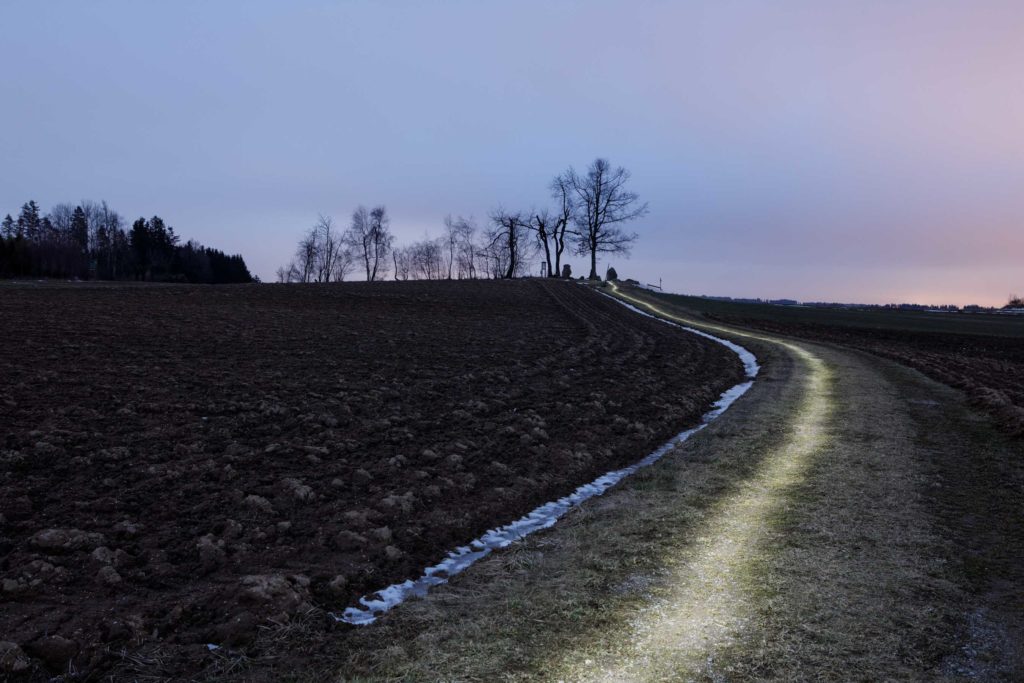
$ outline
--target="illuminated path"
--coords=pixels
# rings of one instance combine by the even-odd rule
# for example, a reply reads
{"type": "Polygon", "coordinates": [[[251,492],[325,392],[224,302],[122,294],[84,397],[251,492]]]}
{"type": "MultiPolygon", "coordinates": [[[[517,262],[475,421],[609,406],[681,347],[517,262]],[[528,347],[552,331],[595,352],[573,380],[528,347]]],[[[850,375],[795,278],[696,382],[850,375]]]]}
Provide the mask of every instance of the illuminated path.
{"type": "MultiPolygon", "coordinates": [[[[787,491],[802,480],[809,465],[823,452],[831,410],[829,369],[819,357],[798,345],[783,343],[806,367],[804,395],[787,439],[764,458],[755,475],[742,482],[736,490],[717,504],[698,534],[698,552],[672,569],[664,583],[671,588],[633,619],[629,636],[634,651],[594,673],[594,679],[623,680],[671,680],[675,672],[700,670],[712,655],[735,637],[750,619],[753,600],[746,585],[752,557],[756,556],[768,537],[765,519],[771,518],[785,504],[787,491]]],[[[649,303],[623,294],[610,282],[619,297],[662,318],[735,336],[761,337],[676,316],[649,303]]]]}

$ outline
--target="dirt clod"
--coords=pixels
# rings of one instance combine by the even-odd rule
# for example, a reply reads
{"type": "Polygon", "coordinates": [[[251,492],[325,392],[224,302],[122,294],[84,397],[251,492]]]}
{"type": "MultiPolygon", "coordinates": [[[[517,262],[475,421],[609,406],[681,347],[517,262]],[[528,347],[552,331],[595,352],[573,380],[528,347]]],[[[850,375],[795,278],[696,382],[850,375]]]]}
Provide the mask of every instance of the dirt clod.
{"type": "Polygon", "coordinates": [[[43,637],[25,647],[30,655],[42,661],[51,672],[58,673],[67,671],[69,663],[78,655],[79,647],[76,641],[57,635],[43,637]]]}
{"type": "Polygon", "coordinates": [[[331,593],[336,596],[341,596],[345,595],[348,582],[347,578],[342,575],[337,575],[332,578],[328,584],[328,588],[331,593]]]}
{"type": "Polygon", "coordinates": [[[226,561],[225,542],[221,539],[217,538],[212,534],[207,534],[199,539],[196,544],[201,564],[204,570],[208,572],[213,570],[223,565],[226,561]]]}
{"type": "Polygon", "coordinates": [[[309,583],[308,579],[300,575],[288,577],[280,574],[269,574],[265,575],[253,575],[242,577],[241,584],[240,601],[244,603],[254,603],[263,607],[266,611],[288,615],[293,613],[301,607],[308,605],[309,595],[308,589],[309,583]]]}
{"type": "Polygon", "coordinates": [[[258,495],[253,494],[247,496],[243,501],[245,505],[251,509],[267,514],[273,514],[274,510],[272,505],[268,499],[258,495]]]}
{"type": "Polygon", "coordinates": [[[109,586],[115,586],[121,583],[122,579],[119,573],[113,567],[108,565],[101,568],[97,573],[97,579],[103,584],[109,586]]]}
{"type": "Polygon", "coordinates": [[[31,538],[30,543],[34,548],[46,553],[63,553],[94,548],[104,542],[103,534],[86,532],[78,529],[68,529],[52,528],[38,532],[31,538]]]}
{"type": "Polygon", "coordinates": [[[334,539],[334,543],[337,548],[341,550],[351,550],[360,548],[367,545],[367,539],[363,536],[357,533],[347,530],[343,530],[336,535],[334,539]]]}
{"type": "Polygon", "coordinates": [[[31,664],[29,659],[22,649],[15,643],[8,641],[0,641],[0,671],[8,673],[20,673],[25,671],[29,668],[31,664]]]}

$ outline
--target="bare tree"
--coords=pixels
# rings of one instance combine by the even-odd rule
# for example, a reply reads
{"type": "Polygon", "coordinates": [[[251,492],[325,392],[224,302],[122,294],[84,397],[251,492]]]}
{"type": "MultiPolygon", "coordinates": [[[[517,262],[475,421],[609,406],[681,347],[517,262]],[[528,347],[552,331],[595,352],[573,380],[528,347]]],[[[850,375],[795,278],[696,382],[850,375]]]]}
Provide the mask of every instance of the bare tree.
{"type": "Polygon", "coordinates": [[[394,237],[390,230],[390,221],[384,206],[377,206],[370,213],[373,254],[373,262],[374,266],[371,272],[371,280],[376,280],[379,273],[382,278],[387,269],[387,256],[392,247],[394,237]]]}
{"type": "Polygon", "coordinates": [[[607,159],[597,158],[589,167],[586,174],[581,176],[571,168],[565,173],[575,195],[575,209],[576,243],[579,254],[589,254],[591,262],[589,279],[597,279],[597,253],[617,253],[628,254],[637,234],[623,231],[622,224],[645,215],[648,208],[646,203],[639,203],[639,195],[624,188],[631,175],[624,167],[612,169],[607,159]]]}
{"type": "Polygon", "coordinates": [[[105,201],[98,202],[90,200],[84,199],[78,205],[84,213],[89,230],[86,239],[89,250],[95,248],[98,228],[109,215],[110,210],[105,201]]]}
{"type": "Polygon", "coordinates": [[[481,233],[480,242],[477,246],[475,255],[480,263],[480,272],[487,278],[496,279],[504,277],[507,270],[508,257],[501,237],[503,232],[498,226],[490,225],[481,233]]]}
{"type": "Polygon", "coordinates": [[[453,270],[456,259],[456,254],[459,238],[457,223],[450,214],[445,217],[444,223],[445,227],[445,233],[442,239],[444,243],[444,257],[448,280],[452,280],[453,270]]]}
{"type": "Polygon", "coordinates": [[[109,207],[106,201],[102,201],[97,212],[96,220],[90,226],[93,230],[93,241],[97,255],[97,270],[101,273],[101,277],[118,278],[124,270],[123,257],[124,251],[118,243],[119,239],[123,239],[123,221],[120,215],[109,207]]]}
{"type": "Polygon", "coordinates": [[[366,272],[367,282],[371,279],[372,242],[369,212],[364,206],[359,206],[353,213],[351,223],[345,234],[345,241],[356,257],[363,262],[366,272]]]}
{"type": "Polygon", "coordinates": [[[427,237],[423,240],[401,247],[394,248],[391,253],[396,280],[438,280],[448,278],[449,267],[447,252],[449,245],[448,236],[443,236],[435,239],[427,237]]]}
{"type": "Polygon", "coordinates": [[[317,221],[311,229],[310,238],[315,246],[314,251],[313,276],[316,282],[329,282],[333,273],[333,267],[339,250],[339,246],[335,239],[335,233],[332,219],[320,214],[317,221]]]}
{"type": "Polygon", "coordinates": [[[492,226],[485,236],[483,253],[489,262],[492,276],[509,279],[521,275],[525,264],[536,246],[528,239],[529,217],[521,212],[509,212],[500,208],[491,213],[492,226]]]}
{"type": "Polygon", "coordinates": [[[69,203],[58,203],[51,208],[48,214],[51,224],[57,234],[63,239],[69,239],[72,231],[72,223],[76,205],[69,203]]]}
{"type": "MultiPolygon", "coordinates": [[[[544,252],[545,264],[545,276],[552,277],[556,276],[558,272],[557,260],[553,270],[552,253],[555,246],[555,236],[556,220],[547,209],[531,212],[527,226],[535,234],[537,246],[544,252]]],[[[559,256],[557,250],[556,260],[559,256]]]]}
{"type": "Polygon", "coordinates": [[[385,276],[388,267],[387,258],[391,251],[394,238],[390,231],[389,220],[384,206],[379,206],[369,211],[361,205],[354,211],[351,225],[345,234],[345,241],[352,251],[364,264],[367,281],[374,281],[385,276]]]}
{"type": "Polygon", "coordinates": [[[346,249],[341,236],[334,228],[333,219],[328,216],[320,215],[317,222],[311,230],[311,235],[315,244],[315,282],[338,282],[343,281],[351,266],[351,253],[346,249]]]}
{"type": "Polygon", "coordinates": [[[301,238],[297,247],[294,260],[284,267],[277,269],[278,282],[314,283],[342,282],[352,266],[352,258],[341,235],[335,230],[332,217],[320,214],[316,223],[301,238]]]}
{"type": "Polygon", "coordinates": [[[444,254],[444,249],[446,242],[446,238],[435,239],[428,238],[410,245],[409,249],[412,274],[415,279],[432,280],[445,278],[446,268],[444,254]]]}
{"type": "MultiPolygon", "coordinates": [[[[446,258],[453,262],[455,275],[459,279],[472,279],[477,277],[478,246],[476,240],[478,228],[474,220],[460,216],[452,221],[450,215],[446,220],[445,246],[448,251],[446,258]]],[[[449,262],[449,272],[452,268],[449,262]]]]}
{"type": "Polygon", "coordinates": [[[565,248],[569,231],[576,209],[572,184],[566,174],[560,174],[554,178],[550,186],[551,196],[556,202],[556,207],[552,214],[553,221],[550,230],[550,237],[554,254],[554,270],[552,271],[549,263],[549,277],[562,277],[561,259],[565,248]]]}
{"type": "Polygon", "coordinates": [[[313,282],[316,271],[316,265],[318,258],[316,237],[314,232],[310,231],[301,239],[297,248],[296,255],[297,277],[295,281],[303,283],[308,283],[313,282]]]}
{"type": "Polygon", "coordinates": [[[410,247],[397,247],[392,249],[392,255],[394,266],[394,279],[405,281],[412,278],[412,260],[410,247]]]}

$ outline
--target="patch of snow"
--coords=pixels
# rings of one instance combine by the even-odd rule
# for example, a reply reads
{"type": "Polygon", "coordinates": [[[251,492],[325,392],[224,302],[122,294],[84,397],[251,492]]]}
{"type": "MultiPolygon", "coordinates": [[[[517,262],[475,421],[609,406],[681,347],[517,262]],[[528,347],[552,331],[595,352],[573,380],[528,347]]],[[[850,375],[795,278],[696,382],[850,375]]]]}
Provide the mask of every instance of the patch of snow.
{"type": "Polygon", "coordinates": [[[620,300],[609,297],[636,312],[724,345],[738,355],[744,367],[747,380],[725,391],[702,418],[701,423],[680,433],[633,465],[606,473],[593,481],[582,485],[569,495],[536,508],[525,516],[504,526],[490,530],[468,545],[456,548],[437,564],[426,568],[420,577],[389,586],[359,600],[361,607],[349,607],[340,615],[331,614],[335,620],[355,625],[369,625],[381,615],[411,597],[423,597],[433,587],[444,583],[496,549],[504,548],[534,532],[551,527],[572,508],[591,498],[601,495],[624,478],[660,459],[675,447],[706,427],[711,422],[722,414],[751,387],[759,369],[755,355],[742,346],[699,330],[654,316],[620,300]]]}

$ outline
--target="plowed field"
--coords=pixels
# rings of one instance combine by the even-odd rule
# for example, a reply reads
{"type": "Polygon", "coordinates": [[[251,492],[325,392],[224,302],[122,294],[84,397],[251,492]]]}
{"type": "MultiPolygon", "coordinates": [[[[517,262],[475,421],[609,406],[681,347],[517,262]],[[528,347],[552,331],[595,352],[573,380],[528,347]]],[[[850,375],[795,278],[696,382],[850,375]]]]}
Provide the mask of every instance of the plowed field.
{"type": "Polygon", "coordinates": [[[369,591],[414,575],[445,552],[613,468],[635,461],[686,426],[694,425],[720,393],[743,377],[738,358],[718,344],[639,316],[573,282],[513,281],[214,287],[172,286],[5,285],[0,295],[0,639],[15,644],[5,670],[30,680],[73,669],[86,679],[129,668],[164,676],[192,676],[209,663],[208,642],[245,652],[260,625],[281,624],[310,609],[341,610],[369,591]]]}

